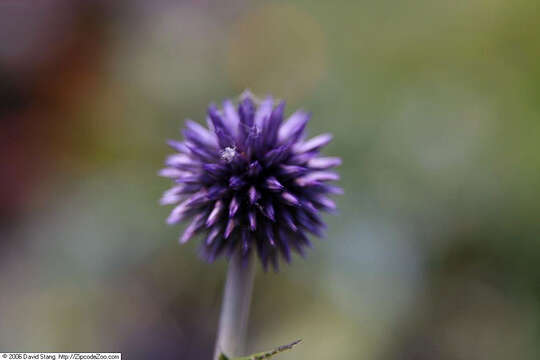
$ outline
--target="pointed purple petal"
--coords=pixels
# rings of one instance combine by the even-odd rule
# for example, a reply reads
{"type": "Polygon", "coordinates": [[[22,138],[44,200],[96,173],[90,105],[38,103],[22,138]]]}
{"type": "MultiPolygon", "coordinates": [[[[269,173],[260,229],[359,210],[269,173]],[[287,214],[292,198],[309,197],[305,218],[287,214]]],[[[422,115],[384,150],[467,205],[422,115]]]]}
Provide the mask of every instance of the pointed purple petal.
{"type": "Polygon", "coordinates": [[[319,194],[313,197],[313,200],[317,206],[327,211],[334,211],[338,208],[337,207],[334,201],[327,197],[319,194]]]}
{"type": "Polygon", "coordinates": [[[250,129],[246,139],[245,138],[244,145],[245,145],[247,154],[252,154],[254,153],[259,154],[263,148],[262,144],[263,145],[261,136],[261,132],[260,128],[259,128],[254,125],[250,128],[250,129]]]}
{"type": "Polygon", "coordinates": [[[240,139],[238,140],[246,140],[254,123],[255,105],[252,99],[250,94],[243,96],[243,97],[238,106],[238,112],[240,120],[239,127],[239,133],[240,139]]]}
{"type": "Polygon", "coordinates": [[[266,97],[260,104],[257,110],[256,111],[254,118],[254,122],[257,128],[261,129],[262,130],[263,129],[265,124],[269,119],[271,115],[273,109],[274,101],[272,97],[266,97]]]}
{"type": "Polygon", "coordinates": [[[206,222],[206,226],[209,227],[213,226],[217,221],[223,209],[223,202],[220,200],[215,203],[214,207],[209,215],[207,220],[206,222]]]}
{"type": "Polygon", "coordinates": [[[217,238],[220,233],[220,229],[218,228],[213,228],[209,233],[205,241],[206,245],[211,245],[213,241],[217,238]]]}
{"type": "Polygon", "coordinates": [[[336,157],[317,157],[310,159],[307,164],[310,168],[319,170],[323,170],[341,165],[342,162],[340,158],[336,157]]]}
{"type": "Polygon", "coordinates": [[[295,165],[303,165],[307,164],[310,160],[314,158],[318,155],[318,151],[311,151],[313,152],[309,152],[298,154],[292,155],[288,161],[288,162],[295,165]]]}
{"type": "Polygon", "coordinates": [[[238,135],[239,117],[236,108],[230,100],[225,100],[223,103],[223,114],[224,112],[223,120],[233,137],[236,139],[238,135]]]}
{"type": "Polygon", "coordinates": [[[298,229],[290,212],[288,211],[284,208],[281,209],[281,214],[283,219],[287,225],[292,231],[296,232],[298,229]]]}
{"type": "Polygon", "coordinates": [[[318,210],[312,203],[308,201],[304,201],[303,204],[303,208],[311,219],[316,223],[322,227],[324,227],[324,224],[319,214],[318,210]]]}
{"type": "Polygon", "coordinates": [[[306,175],[302,177],[296,179],[296,183],[300,186],[306,186],[315,185],[321,182],[326,181],[330,181],[339,180],[339,176],[337,173],[325,171],[316,171],[318,172],[313,172],[306,175]]]}
{"type": "Polygon", "coordinates": [[[214,150],[209,149],[196,143],[186,142],[185,144],[186,146],[189,150],[191,155],[195,156],[203,161],[212,161],[217,160],[218,156],[217,157],[217,152],[214,150]]]}
{"type": "Polygon", "coordinates": [[[289,143],[293,143],[297,141],[302,135],[306,125],[310,118],[310,114],[300,110],[290,116],[286,122],[281,126],[278,132],[278,140],[283,143],[285,142],[289,143]]]}
{"type": "Polygon", "coordinates": [[[175,182],[181,184],[199,184],[201,179],[200,176],[194,175],[188,173],[188,174],[182,176],[175,179],[175,182]]]}
{"type": "Polygon", "coordinates": [[[264,226],[266,240],[267,240],[272,247],[274,247],[276,246],[275,242],[273,226],[271,224],[267,223],[266,222],[265,228],[264,226]]]}
{"type": "Polygon", "coordinates": [[[285,144],[266,153],[265,158],[265,162],[267,167],[269,167],[276,163],[277,163],[283,160],[289,155],[290,151],[290,144],[285,144]]]}
{"type": "Polygon", "coordinates": [[[322,184],[318,186],[318,190],[322,193],[325,193],[337,195],[343,195],[344,193],[343,189],[340,187],[328,184],[322,184]]]}
{"type": "Polygon", "coordinates": [[[280,165],[280,173],[284,176],[288,178],[295,177],[297,177],[305,174],[308,170],[304,167],[296,165],[288,165],[282,164],[284,165],[280,165]]]}
{"type": "Polygon", "coordinates": [[[294,151],[297,153],[303,153],[313,151],[318,151],[322,147],[326,146],[332,139],[332,134],[322,134],[317,136],[316,136],[309,140],[295,146],[294,151]]]}
{"type": "Polygon", "coordinates": [[[209,200],[216,200],[220,198],[225,195],[228,191],[228,189],[219,184],[210,187],[208,190],[207,196],[209,200]]]}
{"type": "Polygon", "coordinates": [[[283,120],[284,108],[285,108],[285,104],[282,100],[272,111],[269,118],[263,125],[263,145],[267,148],[273,147],[277,140],[277,134],[283,120]]]}
{"type": "Polygon", "coordinates": [[[217,148],[218,144],[215,134],[212,133],[201,125],[200,124],[188,119],[185,124],[186,128],[184,131],[184,136],[189,140],[197,144],[208,147],[212,149],[217,148]]]}
{"type": "Polygon", "coordinates": [[[239,209],[239,204],[238,200],[236,196],[234,196],[231,201],[229,205],[229,217],[234,217],[238,211],[239,209]]]}
{"type": "Polygon", "coordinates": [[[232,176],[229,180],[229,185],[232,189],[237,190],[238,190],[243,187],[246,183],[241,177],[236,176],[232,176]]]}
{"type": "Polygon", "coordinates": [[[190,157],[184,154],[174,154],[167,157],[165,163],[168,167],[169,166],[181,169],[185,169],[194,168],[198,166],[198,162],[195,161],[190,157]]]}
{"type": "Polygon", "coordinates": [[[251,231],[255,231],[257,227],[256,218],[256,214],[253,212],[251,211],[248,213],[249,225],[251,231]]]}
{"type": "Polygon", "coordinates": [[[262,168],[258,161],[257,160],[249,164],[248,175],[254,177],[252,176],[256,176],[260,174],[262,170],[262,168]]]}
{"type": "Polygon", "coordinates": [[[170,147],[179,152],[184,153],[189,153],[189,149],[187,148],[183,142],[181,142],[174,140],[168,140],[167,143],[170,147]]]}
{"type": "Polygon", "coordinates": [[[322,230],[322,227],[314,221],[303,211],[298,211],[296,215],[297,220],[300,226],[304,229],[317,236],[321,237],[325,236],[322,230]]]}
{"type": "Polygon", "coordinates": [[[189,200],[185,200],[185,201],[181,203],[172,210],[166,221],[169,225],[175,224],[182,220],[184,218],[185,214],[188,209],[188,204],[189,200]]]}
{"type": "Polygon", "coordinates": [[[175,186],[172,188],[164,192],[160,200],[160,204],[163,205],[167,205],[174,204],[180,201],[183,197],[181,193],[182,189],[183,191],[184,186],[180,185],[179,186],[175,186]]]}
{"type": "Polygon", "coordinates": [[[284,192],[279,196],[288,204],[294,206],[300,206],[300,202],[298,198],[290,193],[288,192],[284,192]]]}
{"type": "Polygon", "coordinates": [[[234,147],[235,143],[232,135],[225,125],[221,116],[214,105],[211,105],[208,109],[208,114],[211,122],[212,122],[219,146],[222,148],[230,147],[234,147]]]}
{"type": "Polygon", "coordinates": [[[194,194],[189,198],[187,200],[187,206],[192,207],[197,207],[207,203],[209,199],[208,198],[206,189],[203,189],[198,192],[194,194]]]}
{"type": "Polygon", "coordinates": [[[164,168],[159,171],[158,174],[160,176],[168,178],[176,178],[190,173],[185,172],[176,168],[164,168]]]}
{"type": "Polygon", "coordinates": [[[200,214],[196,216],[195,216],[193,220],[187,228],[180,239],[180,243],[183,244],[185,243],[194,236],[197,231],[202,227],[203,223],[204,214],[200,214]]]}
{"type": "Polygon", "coordinates": [[[289,241],[288,243],[292,246],[294,251],[300,255],[300,256],[305,257],[305,252],[303,247],[304,245],[303,241],[298,238],[297,234],[288,234],[284,229],[280,229],[280,238],[287,238],[288,236],[289,241]]]}
{"type": "Polygon", "coordinates": [[[271,176],[272,177],[267,178],[265,182],[265,187],[272,191],[281,191],[285,188],[284,187],[275,177],[271,176]]]}
{"type": "Polygon", "coordinates": [[[260,197],[260,195],[254,186],[251,186],[248,192],[249,199],[251,204],[254,204],[260,197]]]}
{"type": "Polygon", "coordinates": [[[228,222],[225,230],[224,237],[227,240],[233,231],[236,225],[236,220],[231,218],[228,222]]]}
{"type": "Polygon", "coordinates": [[[225,166],[221,164],[217,164],[209,163],[210,164],[205,164],[203,165],[203,169],[211,176],[218,179],[222,177],[226,170],[225,166]]]}
{"type": "Polygon", "coordinates": [[[274,222],[275,222],[275,211],[273,206],[271,202],[268,202],[262,209],[263,214],[274,222]]]}

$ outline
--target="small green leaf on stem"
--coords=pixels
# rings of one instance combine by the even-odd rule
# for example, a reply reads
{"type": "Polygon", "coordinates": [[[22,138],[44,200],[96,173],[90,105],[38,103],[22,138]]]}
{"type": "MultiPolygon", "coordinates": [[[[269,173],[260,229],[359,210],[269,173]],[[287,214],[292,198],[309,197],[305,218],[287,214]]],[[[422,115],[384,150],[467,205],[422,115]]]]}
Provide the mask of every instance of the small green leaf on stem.
{"type": "Polygon", "coordinates": [[[281,346],[275,349],[265,352],[263,352],[244,357],[235,358],[231,359],[222,353],[219,358],[219,360],[265,360],[270,358],[279,353],[292,349],[296,345],[303,341],[301,339],[286,345],[281,346]]]}

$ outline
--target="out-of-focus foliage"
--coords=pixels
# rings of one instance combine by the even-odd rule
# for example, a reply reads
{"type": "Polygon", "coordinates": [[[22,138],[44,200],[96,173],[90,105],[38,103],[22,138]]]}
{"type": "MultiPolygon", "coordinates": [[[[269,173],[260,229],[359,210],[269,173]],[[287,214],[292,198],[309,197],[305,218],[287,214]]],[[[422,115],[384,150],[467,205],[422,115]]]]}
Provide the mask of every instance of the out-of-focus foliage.
{"type": "Polygon", "coordinates": [[[539,359],[540,301],[540,26],[537,0],[376,1],[136,1],[5,0],[0,5],[0,351],[122,351],[128,359],[168,358],[205,359],[211,358],[226,264],[204,265],[196,256],[196,242],[181,248],[176,242],[179,229],[164,226],[167,210],[156,202],[169,184],[155,175],[168,151],[164,140],[178,137],[185,117],[204,122],[206,103],[234,96],[247,88],[261,96],[271,92],[288,100],[289,109],[302,107],[312,112],[311,133],[332,132],[336,138],[325,153],[342,157],[341,176],[346,195],[338,199],[340,215],[328,218],[328,240],[317,241],[305,261],[298,261],[278,275],[258,273],[250,326],[250,352],[301,337],[305,344],[279,359],[539,359]]]}

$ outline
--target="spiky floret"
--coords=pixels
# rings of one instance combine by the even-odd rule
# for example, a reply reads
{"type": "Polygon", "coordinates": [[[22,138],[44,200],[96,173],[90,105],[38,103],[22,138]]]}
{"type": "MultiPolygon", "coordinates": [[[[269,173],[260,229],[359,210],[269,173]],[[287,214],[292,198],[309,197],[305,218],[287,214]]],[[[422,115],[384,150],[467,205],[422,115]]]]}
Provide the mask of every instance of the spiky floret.
{"type": "Polygon", "coordinates": [[[303,133],[311,115],[301,110],[294,113],[284,122],[284,101],[276,103],[269,97],[259,102],[248,91],[241,96],[237,107],[229,100],[224,101],[221,110],[212,104],[208,109],[208,129],[188,119],[183,130],[184,142],[170,140],[168,144],[177,152],[166,159],[166,166],[159,174],[172,179],[177,183],[163,194],[161,205],[176,204],[166,223],[175,224],[189,218],[191,221],[179,241],[183,244],[199,232],[205,234],[201,246],[201,253],[206,260],[212,261],[224,254],[230,257],[237,250],[247,259],[252,251],[256,251],[265,269],[270,262],[277,270],[280,254],[289,263],[291,258],[291,250],[303,255],[305,246],[311,246],[307,233],[322,236],[325,225],[320,216],[320,211],[333,211],[337,206],[327,195],[341,193],[341,189],[327,183],[340,177],[329,169],[341,164],[340,158],[319,156],[319,150],[331,141],[331,135],[325,133],[305,141],[303,133]]]}

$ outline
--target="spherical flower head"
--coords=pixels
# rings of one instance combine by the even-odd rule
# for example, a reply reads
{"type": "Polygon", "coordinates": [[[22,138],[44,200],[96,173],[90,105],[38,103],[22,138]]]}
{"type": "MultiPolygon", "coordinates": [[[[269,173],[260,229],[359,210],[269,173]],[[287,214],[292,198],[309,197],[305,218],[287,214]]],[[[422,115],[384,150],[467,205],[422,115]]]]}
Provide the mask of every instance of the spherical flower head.
{"type": "Polygon", "coordinates": [[[275,103],[271,97],[259,102],[249,92],[245,92],[236,107],[230,100],[224,101],[221,110],[212,104],[208,109],[208,129],[190,120],[186,120],[186,127],[183,131],[184,141],[169,141],[169,145],[178,152],[166,158],[166,166],[159,174],[172,179],[177,183],[162,196],[162,205],[175,205],[167,220],[168,224],[176,224],[186,219],[192,220],[180,238],[180,243],[185,243],[197,233],[205,234],[201,244],[201,255],[210,262],[222,255],[230,256],[238,251],[246,261],[252,252],[256,252],[266,270],[270,263],[277,271],[280,256],[290,263],[292,250],[303,256],[306,246],[311,246],[307,233],[322,236],[325,225],[321,218],[320,211],[332,211],[336,209],[335,203],[327,195],[341,193],[341,189],[328,183],[339,179],[338,174],[328,170],[341,164],[340,158],[319,156],[320,149],[331,141],[331,135],[325,134],[306,140],[303,133],[311,115],[300,110],[284,120],[284,102],[275,103]]]}

